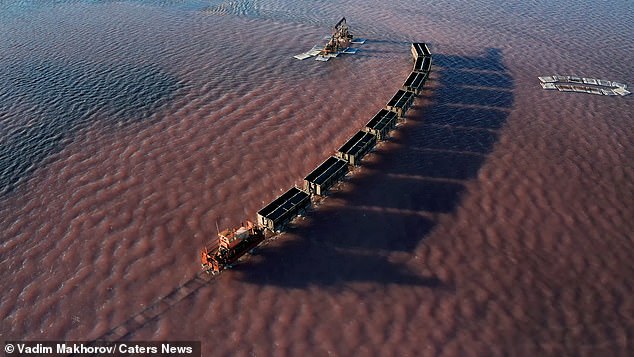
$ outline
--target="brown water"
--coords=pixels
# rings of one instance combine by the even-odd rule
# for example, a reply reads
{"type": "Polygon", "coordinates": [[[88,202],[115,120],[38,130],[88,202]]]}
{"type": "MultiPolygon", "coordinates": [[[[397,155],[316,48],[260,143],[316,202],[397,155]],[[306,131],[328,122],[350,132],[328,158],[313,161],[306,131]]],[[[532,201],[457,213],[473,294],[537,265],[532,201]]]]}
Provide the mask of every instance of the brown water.
{"type": "Polygon", "coordinates": [[[1,339],[98,339],[124,326],[123,340],[201,339],[204,355],[593,355],[634,355],[634,208],[634,97],[605,97],[540,90],[537,75],[574,74],[634,83],[632,3],[627,1],[512,4],[500,1],[384,2],[270,1],[59,2],[55,5],[13,1],[0,3],[0,203],[1,339]],[[199,272],[198,249],[214,238],[216,221],[223,228],[255,216],[257,210],[301,179],[335,150],[387,102],[411,70],[410,41],[428,42],[434,55],[433,79],[403,124],[341,186],[307,216],[242,264],[185,296],[182,286],[199,272]],[[316,44],[342,14],[347,17],[353,34],[369,39],[360,53],[323,63],[291,58],[316,44]],[[173,292],[182,294],[155,318],[132,326],[127,321],[173,292]]]}

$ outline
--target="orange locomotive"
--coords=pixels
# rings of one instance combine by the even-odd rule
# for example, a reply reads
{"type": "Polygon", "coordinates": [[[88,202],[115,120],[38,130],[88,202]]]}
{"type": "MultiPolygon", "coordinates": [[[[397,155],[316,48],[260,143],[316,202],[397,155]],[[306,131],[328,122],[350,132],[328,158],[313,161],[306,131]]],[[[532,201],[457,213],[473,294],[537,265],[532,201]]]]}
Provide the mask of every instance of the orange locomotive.
{"type": "Polygon", "coordinates": [[[247,220],[246,225],[242,226],[237,229],[227,229],[218,233],[218,247],[209,251],[207,247],[201,251],[201,261],[203,269],[207,272],[215,274],[227,268],[248,251],[257,246],[265,237],[265,229],[256,225],[247,220]]]}

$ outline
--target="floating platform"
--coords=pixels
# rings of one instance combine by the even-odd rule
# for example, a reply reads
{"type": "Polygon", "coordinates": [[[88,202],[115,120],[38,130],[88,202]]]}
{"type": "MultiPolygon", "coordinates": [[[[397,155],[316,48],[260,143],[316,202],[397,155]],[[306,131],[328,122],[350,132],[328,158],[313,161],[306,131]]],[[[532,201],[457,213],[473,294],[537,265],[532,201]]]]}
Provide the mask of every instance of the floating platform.
{"type": "Polygon", "coordinates": [[[337,151],[337,156],[347,162],[351,165],[355,166],[360,164],[361,160],[376,144],[376,136],[365,131],[359,131],[354,135],[337,151]]]}
{"type": "Polygon", "coordinates": [[[309,194],[322,195],[334,184],[347,174],[348,170],[348,162],[333,156],[331,156],[308,175],[304,179],[304,188],[309,194]]]}
{"type": "Polygon", "coordinates": [[[401,89],[400,88],[397,92],[386,105],[386,109],[393,111],[398,114],[399,117],[404,117],[407,111],[412,104],[415,96],[414,92],[411,92],[401,89]]]}
{"type": "Polygon", "coordinates": [[[293,187],[282,195],[260,210],[257,214],[257,223],[262,226],[274,232],[282,230],[294,217],[302,212],[310,206],[310,195],[306,192],[295,187],[293,187]]]}
{"type": "Polygon", "coordinates": [[[337,57],[339,53],[331,53],[329,54],[321,55],[317,55],[314,60],[326,62],[327,61],[331,58],[337,57]]]}
{"type": "Polygon", "coordinates": [[[417,95],[422,91],[425,83],[429,75],[429,72],[424,72],[412,71],[406,80],[403,85],[403,89],[407,91],[411,92],[417,95]]]}
{"type": "Polygon", "coordinates": [[[323,46],[316,45],[310,50],[301,54],[297,55],[296,55],[293,57],[299,60],[303,60],[312,57],[317,56],[321,51],[323,46]]]}
{"type": "Polygon", "coordinates": [[[543,89],[558,90],[564,92],[576,92],[612,96],[618,95],[623,96],[631,94],[631,92],[626,89],[627,85],[622,83],[600,79],[590,78],[575,76],[564,76],[554,75],[552,76],[542,76],[538,78],[543,89]]]}
{"type": "Polygon", "coordinates": [[[322,61],[327,61],[331,58],[338,57],[339,54],[356,54],[358,51],[358,49],[349,47],[346,48],[340,51],[334,53],[322,54],[318,54],[321,52],[319,51],[316,53],[312,50],[304,54],[294,56],[294,58],[299,59],[303,59],[308,58],[312,56],[315,56],[315,60],[322,61]],[[305,56],[307,55],[309,57],[300,58],[300,56],[305,56]]]}
{"type": "Polygon", "coordinates": [[[376,136],[379,141],[385,139],[388,135],[391,130],[396,126],[397,118],[398,118],[396,113],[392,111],[385,109],[381,109],[365,126],[366,131],[376,136]]]}
{"type": "Polygon", "coordinates": [[[320,46],[316,46],[309,51],[293,56],[295,59],[302,60],[310,58],[315,56],[315,60],[322,61],[327,61],[331,58],[337,57],[340,54],[355,54],[359,51],[358,49],[349,47],[342,50],[334,53],[324,54],[320,54],[322,49],[320,46]]]}

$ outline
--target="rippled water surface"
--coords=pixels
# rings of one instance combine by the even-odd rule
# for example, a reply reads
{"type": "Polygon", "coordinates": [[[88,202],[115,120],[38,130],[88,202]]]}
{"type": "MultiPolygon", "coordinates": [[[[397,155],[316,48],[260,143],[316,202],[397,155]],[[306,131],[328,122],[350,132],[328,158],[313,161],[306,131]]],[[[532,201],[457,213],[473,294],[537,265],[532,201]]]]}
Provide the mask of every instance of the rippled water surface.
{"type": "Polygon", "coordinates": [[[634,209],[634,98],[542,91],[537,75],[574,74],[633,84],[634,6],[630,1],[593,2],[575,1],[512,3],[497,1],[350,1],[86,1],[1,1],[0,11],[0,339],[16,339],[171,339],[202,340],[203,355],[456,355],[634,355],[634,209]],[[211,281],[197,279],[199,247],[215,239],[216,225],[227,228],[247,219],[323,161],[371,118],[402,84],[412,67],[409,45],[413,41],[428,42],[435,59],[431,79],[406,119],[326,200],[236,268],[211,281]],[[318,43],[342,15],[347,17],[353,35],[369,39],[358,54],[323,62],[291,58],[318,43]]]}

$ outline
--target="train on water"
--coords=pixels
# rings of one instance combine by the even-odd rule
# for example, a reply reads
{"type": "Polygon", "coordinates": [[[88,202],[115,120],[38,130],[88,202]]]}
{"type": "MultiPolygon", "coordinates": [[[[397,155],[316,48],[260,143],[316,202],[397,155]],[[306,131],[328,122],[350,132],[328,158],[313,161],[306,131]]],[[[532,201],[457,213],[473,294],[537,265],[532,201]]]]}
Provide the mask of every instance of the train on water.
{"type": "Polygon", "coordinates": [[[414,99],[422,90],[431,70],[432,56],[426,43],[411,43],[411,51],[414,62],[414,68],[402,86],[386,105],[381,109],[367,122],[366,126],[353,135],[348,141],[341,146],[335,155],[328,158],[304,178],[304,188],[293,187],[257,212],[256,224],[248,221],[237,228],[226,229],[218,234],[217,244],[201,249],[201,261],[203,270],[212,274],[216,274],[232,266],[244,255],[255,248],[268,237],[284,231],[289,223],[298,216],[303,215],[311,205],[312,196],[323,196],[355,166],[359,165],[364,156],[374,148],[378,142],[385,140],[398,123],[403,120],[414,99]]]}
{"type": "Polygon", "coordinates": [[[243,255],[248,251],[254,248],[265,239],[265,228],[255,225],[248,220],[245,225],[241,225],[238,229],[226,229],[218,234],[218,246],[213,248],[205,247],[201,252],[201,260],[203,268],[209,272],[218,272],[233,264],[243,255]]]}

